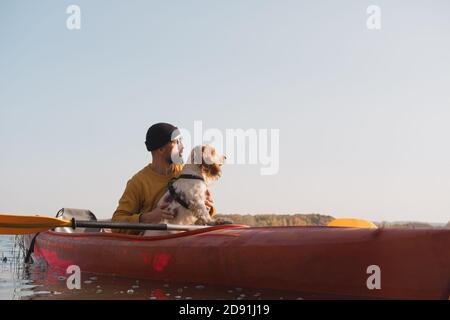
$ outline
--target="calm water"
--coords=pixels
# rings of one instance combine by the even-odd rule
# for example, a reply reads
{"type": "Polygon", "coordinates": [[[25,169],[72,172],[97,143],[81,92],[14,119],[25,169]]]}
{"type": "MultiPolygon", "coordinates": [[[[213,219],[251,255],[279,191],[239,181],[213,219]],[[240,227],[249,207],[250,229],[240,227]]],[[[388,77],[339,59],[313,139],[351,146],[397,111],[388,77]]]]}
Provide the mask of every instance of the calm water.
{"type": "Polygon", "coordinates": [[[140,279],[114,277],[96,274],[81,273],[81,290],[68,290],[66,283],[66,276],[50,273],[45,266],[33,264],[24,264],[20,249],[15,242],[15,236],[0,236],[0,299],[6,300],[13,299],[158,299],[180,299],[184,300],[195,299],[228,299],[232,300],[263,299],[313,299],[334,298],[308,294],[302,294],[291,292],[233,287],[215,287],[202,284],[190,284],[164,283],[140,279]]]}

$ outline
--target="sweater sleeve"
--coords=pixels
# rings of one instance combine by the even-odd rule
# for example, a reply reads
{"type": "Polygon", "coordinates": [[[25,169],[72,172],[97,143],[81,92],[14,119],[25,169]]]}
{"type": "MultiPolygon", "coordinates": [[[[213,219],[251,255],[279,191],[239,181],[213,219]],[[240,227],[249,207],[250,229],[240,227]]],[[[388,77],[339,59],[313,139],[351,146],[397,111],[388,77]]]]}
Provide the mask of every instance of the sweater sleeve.
{"type": "MultiPolygon", "coordinates": [[[[124,192],[121,198],[120,198],[118,206],[112,217],[112,221],[121,222],[139,223],[141,204],[141,198],[140,189],[138,185],[138,181],[132,177],[128,182],[124,192]]],[[[112,230],[115,232],[131,234],[138,234],[140,231],[122,230],[112,230]]]]}

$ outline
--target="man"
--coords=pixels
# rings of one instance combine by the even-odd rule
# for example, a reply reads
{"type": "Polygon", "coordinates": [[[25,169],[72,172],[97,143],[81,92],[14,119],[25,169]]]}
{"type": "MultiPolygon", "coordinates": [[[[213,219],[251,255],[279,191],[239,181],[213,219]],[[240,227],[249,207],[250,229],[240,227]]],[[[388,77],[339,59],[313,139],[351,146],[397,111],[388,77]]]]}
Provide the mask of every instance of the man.
{"type": "MultiPolygon", "coordinates": [[[[148,129],[145,142],[147,149],[152,155],[152,162],[141,170],[130,179],[120,200],[117,208],[112,217],[112,221],[125,222],[159,223],[164,219],[169,219],[173,218],[173,214],[156,207],[157,203],[167,190],[167,184],[173,178],[179,175],[183,167],[182,162],[182,158],[183,146],[181,142],[181,136],[177,127],[167,123],[158,123],[153,125],[148,129]],[[174,160],[178,162],[174,164],[174,160]]],[[[215,214],[215,210],[213,206],[213,201],[209,192],[205,204],[209,211],[211,216],[215,214]]],[[[117,232],[132,234],[137,234],[141,231],[123,230],[117,232]]]]}

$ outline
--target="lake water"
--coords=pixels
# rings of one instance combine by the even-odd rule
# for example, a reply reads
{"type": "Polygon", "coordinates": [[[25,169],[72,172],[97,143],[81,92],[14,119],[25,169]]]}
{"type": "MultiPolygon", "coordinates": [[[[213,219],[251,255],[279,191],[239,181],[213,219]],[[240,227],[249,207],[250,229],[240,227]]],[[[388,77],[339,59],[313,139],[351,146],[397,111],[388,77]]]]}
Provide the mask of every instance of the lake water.
{"type": "Polygon", "coordinates": [[[2,235],[0,239],[0,300],[21,299],[122,299],[188,300],[193,299],[197,300],[210,299],[245,300],[252,299],[252,300],[267,299],[275,300],[284,299],[294,300],[299,299],[321,299],[334,298],[309,294],[301,294],[296,292],[261,289],[253,289],[234,287],[218,287],[201,284],[162,283],[143,279],[137,279],[107,276],[106,275],[81,273],[81,289],[68,289],[66,276],[54,274],[48,271],[45,265],[25,264],[21,251],[15,241],[15,237],[2,235]]]}

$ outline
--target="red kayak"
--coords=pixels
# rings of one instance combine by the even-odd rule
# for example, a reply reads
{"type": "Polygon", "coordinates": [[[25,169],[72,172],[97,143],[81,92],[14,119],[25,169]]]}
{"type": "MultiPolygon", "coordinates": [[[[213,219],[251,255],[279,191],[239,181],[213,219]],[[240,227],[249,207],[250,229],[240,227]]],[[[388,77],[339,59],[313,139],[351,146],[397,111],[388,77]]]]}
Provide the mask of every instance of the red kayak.
{"type": "Polygon", "coordinates": [[[33,258],[45,260],[49,267],[64,270],[70,265],[78,265],[82,272],[88,272],[165,281],[287,290],[361,298],[404,299],[450,299],[450,229],[369,229],[330,227],[248,227],[237,225],[223,225],[171,235],[148,237],[109,233],[82,233],[42,232],[36,238],[33,258]]]}

